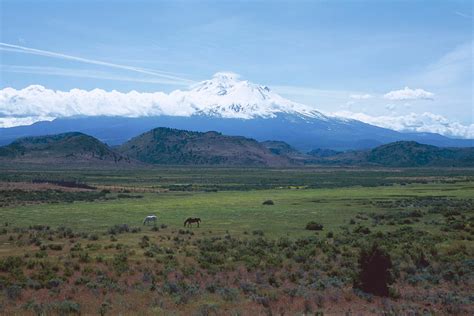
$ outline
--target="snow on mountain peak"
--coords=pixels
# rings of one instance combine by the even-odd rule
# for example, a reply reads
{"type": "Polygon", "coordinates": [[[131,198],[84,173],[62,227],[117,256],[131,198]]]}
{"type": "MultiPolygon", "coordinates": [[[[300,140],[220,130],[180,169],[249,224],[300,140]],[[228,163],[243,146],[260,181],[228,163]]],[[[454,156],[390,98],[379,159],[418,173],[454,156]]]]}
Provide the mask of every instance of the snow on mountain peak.
{"type": "Polygon", "coordinates": [[[237,81],[240,77],[240,75],[236,73],[232,72],[218,72],[213,75],[213,77],[214,79],[224,81],[226,80],[231,81],[237,81]]]}
{"type": "Polygon", "coordinates": [[[197,114],[217,116],[228,118],[239,118],[248,119],[258,117],[273,117],[280,113],[296,114],[307,117],[316,117],[325,118],[322,114],[307,106],[288,100],[273,92],[266,86],[255,84],[245,80],[239,80],[240,76],[237,74],[229,72],[219,72],[214,75],[212,79],[203,81],[191,87],[190,91],[175,91],[169,95],[179,98],[183,106],[189,106],[195,109],[197,114]]]}

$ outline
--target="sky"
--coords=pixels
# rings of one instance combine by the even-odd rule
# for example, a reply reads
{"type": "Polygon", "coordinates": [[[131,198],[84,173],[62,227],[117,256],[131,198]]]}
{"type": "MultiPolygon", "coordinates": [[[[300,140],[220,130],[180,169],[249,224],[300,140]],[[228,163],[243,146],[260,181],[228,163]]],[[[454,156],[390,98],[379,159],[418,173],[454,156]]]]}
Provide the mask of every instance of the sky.
{"type": "MultiPolygon", "coordinates": [[[[380,125],[395,118],[401,129],[414,124],[434,124],[442,127],[453,126],[454,130],[444,134],[462,137],[474,137],[473,66],[473,1],[192,1],[52,1],[0,0],[0,89],[24,89],[31,85],[40,85],[48,89],[65,91],[103,89],[107,91],[170,92],[177,89],[185,90],[194,83],[211,78],[216,72],[227,71],[237,73],[244,79],[269,86],[274,91],[291,100],[309,105],[324,112],[349,116],[380,125]]],[[[0,95],[0,126],[2,121],[2,108],[18,106],[0,95]]]]}

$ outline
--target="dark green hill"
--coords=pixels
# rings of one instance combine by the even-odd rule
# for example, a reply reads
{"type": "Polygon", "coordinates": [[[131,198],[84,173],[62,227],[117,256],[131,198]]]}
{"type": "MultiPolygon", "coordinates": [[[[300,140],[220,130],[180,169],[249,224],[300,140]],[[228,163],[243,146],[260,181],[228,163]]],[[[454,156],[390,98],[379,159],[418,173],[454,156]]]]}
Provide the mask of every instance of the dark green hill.
{"type": "Polygon", "coordinates": [[[216,132],[196,132],[166,128],[157,128],[135,137],[118,148],[119,152],[132,158],[148,163],[159,164],[182,165],[216,165],[239,166],[282,166],[291,165],[289,157],[277,155],[255,140],[243,137],[233,136],[226,136],[216,132]]]}
{"type": "Polygon", "coordinates": [[[115,152],[106,145],[93,137],[79,132],[71,132],[62,134],[21,138],[4,147],[0,147],[0,159],[12,161],[16,161],[36,163],[72,163],[93,162],[116,163],[130,163],[130,160],[115,152]]]}
{"type": "Polygon", "coordinates": [[[369,151],[366,157],[367,162],[372,163],[389,166],[404,167],[433,166],[461,167],[474,166],[474,147],[462,148],[441,148],[434,146],[421,144],[411,141],[401,141],[380,146],[369,151]]]}
{"type": "MultiPolygon", "coordinates": [[[[390,167],[474,167],[474,147],[460,148],[442,148],[410,141],[401,141],[380,146],[371,150],[361,151],[335,152],[326,151],[320,156],[313,155],[314,159],[308,163],[331,165],[342,165],[346,166],[359,165],[367,165],[390,167]]],[[[311,152],[316,152],[320,154],[321,150],[311,152]]]]}
{"type": "Polygon", "coordinates": [[[268,149],[275,155],[284,156],[288,157],[294,164],[304,164],[307,160],[311,158],[307,155],[297,150],[285,142],[281,141],[265,141],[260,143],[268,149]]]}

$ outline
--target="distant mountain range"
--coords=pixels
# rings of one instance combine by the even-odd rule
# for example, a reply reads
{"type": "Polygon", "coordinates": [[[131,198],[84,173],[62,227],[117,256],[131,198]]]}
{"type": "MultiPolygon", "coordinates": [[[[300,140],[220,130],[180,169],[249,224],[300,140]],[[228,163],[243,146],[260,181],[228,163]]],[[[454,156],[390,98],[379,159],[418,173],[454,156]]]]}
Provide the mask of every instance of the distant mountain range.
{"type": "Polygon", "coordinates": [[[157,126],[205,132],[211,130],[217,131],[229,136],[242,136],[255,139],[259,141],[265,141],[269,139],[283,141],[297,149],[305,152],[319,148],[343,151],[348,150],[356,150],[373,148],[387,143],[399,141],[412,141],[442,147],[474,147],[474,141],[466,139],[453,139],[436,134],[428,133],[402,133],[374,126],[357,121],[308,119],[296,116],[282,114],[272,118],[235,119],[193,115],[189,117],[167,116],[131,118],[115,117],[84,117],[59,119],[49,122],[38,122],[32,125],[0,129],[0,145],[5,145],[20,137],[62,133],[67,132],[78,131],[93,136],[110,145],[120,145],[139,134],[143,133],[157,126]]]}
{"type": "Polygon", "coordinates": [[[321,149],[303,153],[286,143],[279,141],[268,141],[262,142],[239,136],[226,136],[216,132],[196,132],[166,128],[155,128],[132,139],[122,145],[112,148],[91,136],[76,132],[53,135],[21,138],[4,147],[0,147],[0,165],[5,163],[60,164],[114,165],[121,167],[143,165],[203,165],[262,167],[284,167],[310,165],[351,166],[417,167],[474,167],[474,147],[466,148],[441,148],[434,146],[402,141],[384,145],[368,150],[340,152],[332,150],[321,149]]]}
{"type": "MultiPolygon", "coordinates": [[[[82,104],[84,97],[74,96],[74,91],[59,94],[55,111],[61,117],[50,122],[38,122],[32,125],[7,128],[0,128],[0,144],[7,144],[20,137],[60,133],[78,131],[93,136],[110,145],[120,145],[138,135],[158,126],[203,132],[211,130],[234,136],[243,136],[261,141],[270,140],[284,141],[299,150],[305,152],[315,149],[350,150],[369,149],[384,144],[397,141],[411,141],[443,147],[465,147],[474,146],[474,140],[464,139],[455,139],[431,133],[403,133],[350,119],[325,115],[311,107],[288,100],[275,93],[267,87],[240,80],[232,74],[220,73],[186,91],[177,90],[169,94],[159,93],[151,93],[144,96],[135,92],[127,94],[114,93],[109,95],[103,90],[82,91],[93,104],[82,104]],[[101,102],[124,102],[125,98],[130,103],[114,116],[106,116],[101,102]]],[[[42,95],[56,95],[54,91],[35,86],[32,91],[26,91],[24,95],[11,88],[5,98],[17,107],[24,106],[45,116],[54,115],[44,110],[50,106],[39,101],[42,95]],[[26,96],[35,96],[30,99],[26,96]]]]}

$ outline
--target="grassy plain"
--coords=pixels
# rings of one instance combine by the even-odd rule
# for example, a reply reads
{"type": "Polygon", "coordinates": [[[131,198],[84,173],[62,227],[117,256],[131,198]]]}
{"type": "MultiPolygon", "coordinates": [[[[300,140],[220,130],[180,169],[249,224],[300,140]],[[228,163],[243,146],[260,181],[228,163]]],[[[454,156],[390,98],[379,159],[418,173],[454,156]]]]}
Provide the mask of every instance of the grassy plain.
{"type": "MultiPolygon", "coordinates": [[[[105,232],[111,225],[125,223],[139,227],[145,215],[156,214],[159,218],[159,224],[163,223],[174,228],[181,228],[186,217],[200,217],[203,221],[201,226],[202,230],[211,230],[217,233],[230,232],[234,234],[242,234],[246,231],[261,230],[269,236],[274,237],[288,236],[294,238],[313,234],[303,229],[308,221],[315,220],[322,223],[327,230],[335,232],[348,223],[349,219],[359,213],[387,212],[402,211],[407,208],[383,208],[370,202],[375,201],[388,201],[429,196],[459,199],[470,198],[474,191],[474,182],[457,183],[417,184],[370,187],[358,187],[323,189],[281,189],[242,191],[139,193],[140,198],[116,198],[118,193],[111,193],[106,196],[111,200],[100,200],[89,202],[79,201],[71,203],[37,204],[2,208],[2,220],[20,227],[39,224],[55,227],[63,225],[80,231],[95,232],[105,232]],[[263,205],[264,200],[273,200],[275,205],[263,205]]],[[[378,229],[390,229],[379,225],[378,229]]],[[[138,192],[128,195],[137,196],[138,192]]]]}
{"type": "Polygon", "coordinates": [[[469,314],[472,310],[473,299],[469,293],[473,286],[474,266],[471,261],[474,254],[474,169],[326,169],[322,168],[280,169],[174,168],[145,170],[76,170],[33,168],[18,169],[4,168],[0,174],[1,229],[0,244],[0,313],[95,314],[225,314],[340,314],[348,311],[365,314],[436,313],[469,314]],[[392,257],[394,281],[389,298],[379,298],[353,288],[353,281],[357,278],[359,250],[373,242],[381,243],[392,257]],[[54,181],[77,181],[97,188],[92,190],[42,186],[36,190],[31,181],[48,180],[54,181]],[[183,228],[183,221],[188,217],[201,217],[201,227],[183,228]],[[157,227],[142,225],[143,217],[155,213],[159,218],[157,227]],[[306,224],[311,221],[323,224],[322,231],[305,230],[306,224]],[[262,205],[265,200],[272,200],[275,205],[262,205]],[[9,260],[19,260],[17,269],[9,260]]]}

